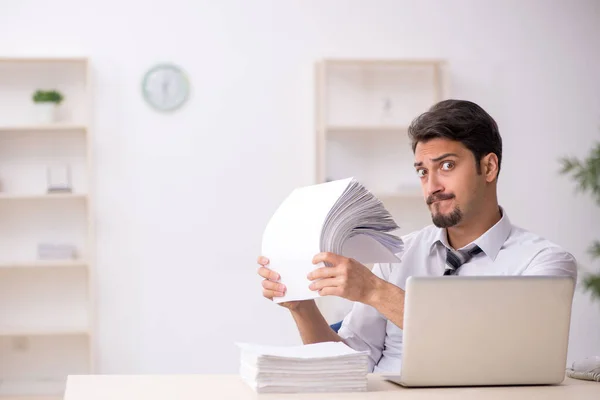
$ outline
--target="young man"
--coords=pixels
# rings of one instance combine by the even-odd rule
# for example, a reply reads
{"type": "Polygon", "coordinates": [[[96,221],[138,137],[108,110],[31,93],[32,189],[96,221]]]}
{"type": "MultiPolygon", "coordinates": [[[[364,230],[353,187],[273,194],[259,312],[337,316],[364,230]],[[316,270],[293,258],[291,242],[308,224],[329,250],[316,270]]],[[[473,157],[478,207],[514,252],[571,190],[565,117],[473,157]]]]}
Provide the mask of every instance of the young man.
{"type": "MultiPolygon", "coordinates": [[[[305,344],[328,341],[343,341],[353,348],[369,351],[371,372],[393,372],[399,370],[401,363],[405,281],[409,276],[476,275],[565,275],[577,278],[576,262],[573,256],[544,238],[512,225],[505,210],[499,206],[497,198],[497,183],[502,157],[502,142],[496,122],[479,106],[469,101],[447,100],[439,103],[413,121],[408,131],[415,156],[414,168],[421,183],[426,202],[431,212],[433,225],[403,237],[406,247],[400,255],[403,264],[376,264],[372,271],[354,260],[330,253],[320,253],[312,259],[315,264],[324,261],[331,263],[332,267],[319,268],[310,273],[309,279],[314,281],[310,287],[324,296],[331,295],[339,296],[355,302],[337,335],[329,326],[312,300],[280,303],[290,310],[305,344]]],[[[268,260],[259,256],[259,273],[263,278],[263,295],[268,299],[285,294],[285,286],[279,282],[278,273],[267,268],[268,260]]]]}

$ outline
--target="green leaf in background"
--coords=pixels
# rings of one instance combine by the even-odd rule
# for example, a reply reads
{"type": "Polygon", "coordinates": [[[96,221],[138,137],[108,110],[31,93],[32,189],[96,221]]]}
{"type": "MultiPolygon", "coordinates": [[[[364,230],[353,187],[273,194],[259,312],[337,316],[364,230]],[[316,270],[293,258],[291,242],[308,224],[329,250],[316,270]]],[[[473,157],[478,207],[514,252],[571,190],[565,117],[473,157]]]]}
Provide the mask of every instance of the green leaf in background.
{"type": "Polygon", "coordinates": [[[600,274],[590,274],[583,280],[584,286],[586,290],[591,292],[593,296],[600,300],[600,274]]]}
{"type": "Polygon", "coordinates": [[[596,241],[589,247],[588,251],[593,259],[600,258],[600,241],[596,241]]]}
{"type": "MultiPolygon", "coordinates": [[[[586,158],[582,160],[572,157],[564,157],[560,160],[562,165],[560,170],[561,174],[567,174],[574,178],[577,185],[577,190],[583,193],[590,192],[595,199],[596,203],[600,206],[600,142],[598,142],[586,158]]],[[[583,283],[586,290],[591,292],[594,297],[600,299],[600,272],[594,274],[590,274],[584,278],[583,283]]],[[[593,260],[594,259],[600,258],[600,241],[596,240],[591,245],[588,250],[593,260]]]]}
{"type": "Polygon", "coordinates": [[[51,103],[60,104],[64,99],[63,95],[59,92],[55,90],[43,91],[45,90],[38,90],[33,94],[32,98],[35,103],[45,103],[49,102],[51,103]]]}

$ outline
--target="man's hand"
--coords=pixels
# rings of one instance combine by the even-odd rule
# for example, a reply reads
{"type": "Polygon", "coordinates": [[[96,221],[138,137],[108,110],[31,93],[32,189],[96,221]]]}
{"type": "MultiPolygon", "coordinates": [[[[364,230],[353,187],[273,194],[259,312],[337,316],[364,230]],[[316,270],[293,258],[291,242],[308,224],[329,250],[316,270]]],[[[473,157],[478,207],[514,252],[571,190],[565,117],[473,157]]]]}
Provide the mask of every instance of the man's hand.
{"type": "MultiPolygon", "coordinates": [[[[259,275],[264,278],[262,283],[263,291],[263,296],[268,299],[271,300],[276,297],[283,297],[285,293],[286,289],[285,285],[279,283],[280,275],[274,271],[266,267],[269,263],[269,260],[265,257],[259,257],[257,261],[260,266],[258,270],[259,275]]],[[[304,301],[299,301],[281,302],[280,305],[292,311],[296,309],[303,304],[314,303],[311,299],[304,301]]]]}
{"type": "Polygon", "coordinates": [[[321,296],[333,295],[370,305],[374,305],[376,292],[381,288],[384,281],[376,276],[365,266],[353,259],[330,253],[319,253],[313,259],[313,264],[317,264],[323,262],[330,266],[319,268],[309,273],[308,279],[314,282],[309,286],[311,290],[318,291],[321,296]]]}
{"type": "Polygon", "coordinates": [[[366,267],[355,260],[331,253],[320,253],[313,258],[313,265],[323,261],[328,266],[317,269],[308,274],[308,279],[315,282],[310,284],[310,289],[318,291],[322,296],[333,295],[345,298],[352,301],[356,301],[374,307],[385,317],[401,329],[403,329],[405,291],[400,288],[376,276],[366,267]]]}

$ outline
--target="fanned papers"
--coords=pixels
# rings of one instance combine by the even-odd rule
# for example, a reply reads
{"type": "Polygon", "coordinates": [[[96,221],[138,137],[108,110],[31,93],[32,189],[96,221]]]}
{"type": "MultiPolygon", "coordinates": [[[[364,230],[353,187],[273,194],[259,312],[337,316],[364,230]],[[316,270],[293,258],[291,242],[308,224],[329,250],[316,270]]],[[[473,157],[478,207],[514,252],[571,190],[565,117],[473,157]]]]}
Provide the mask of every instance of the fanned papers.
{"type": "Polygon", "coordinates": [[[364,264],[371,263],[400,262],[396,254],[402,251],[403,243],[400,238],[390,233],[398,228],[390,213],[385,209],[384,204],[353,177],[321,184],[297,188],[282,203],[271,218],[263,234],[261,254],[270,260],[268,267],[277,272],[286,288],[285,296],[273,298],[275,302],[312,299],[319,297],[318,292],[309,290],[310,282],[307,277],[308,273],[317,268],[322,267],[323,263],[315,265],[311,261],[319,252],[330,252],[354,259],[364,264]]]}
{"type": "Polygon", "coordinates": [[[367,391],[368,353],[355,351],[342,342],[326,342],[308,345],[287,347],[265,346],[243,343],[237,343],[241,350],[240,374],[242,379],[246,383],[258,393],[283,393],[367,391]]]}

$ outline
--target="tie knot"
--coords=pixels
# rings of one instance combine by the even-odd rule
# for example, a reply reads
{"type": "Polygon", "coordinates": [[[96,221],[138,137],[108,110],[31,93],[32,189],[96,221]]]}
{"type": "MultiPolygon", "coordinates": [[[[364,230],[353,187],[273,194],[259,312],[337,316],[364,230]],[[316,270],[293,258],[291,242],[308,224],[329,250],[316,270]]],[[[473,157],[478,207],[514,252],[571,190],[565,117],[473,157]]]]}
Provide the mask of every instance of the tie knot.
{"type": "Polygon", "coordinates": [[[453,250],[447,247],[446,258],[446,263],[444,275],[454,275],[461,265],[469,261],[473,256],[482,252],[482,250],[479,246],[475,245],[472,248],[463,250],[453,250]]]}

